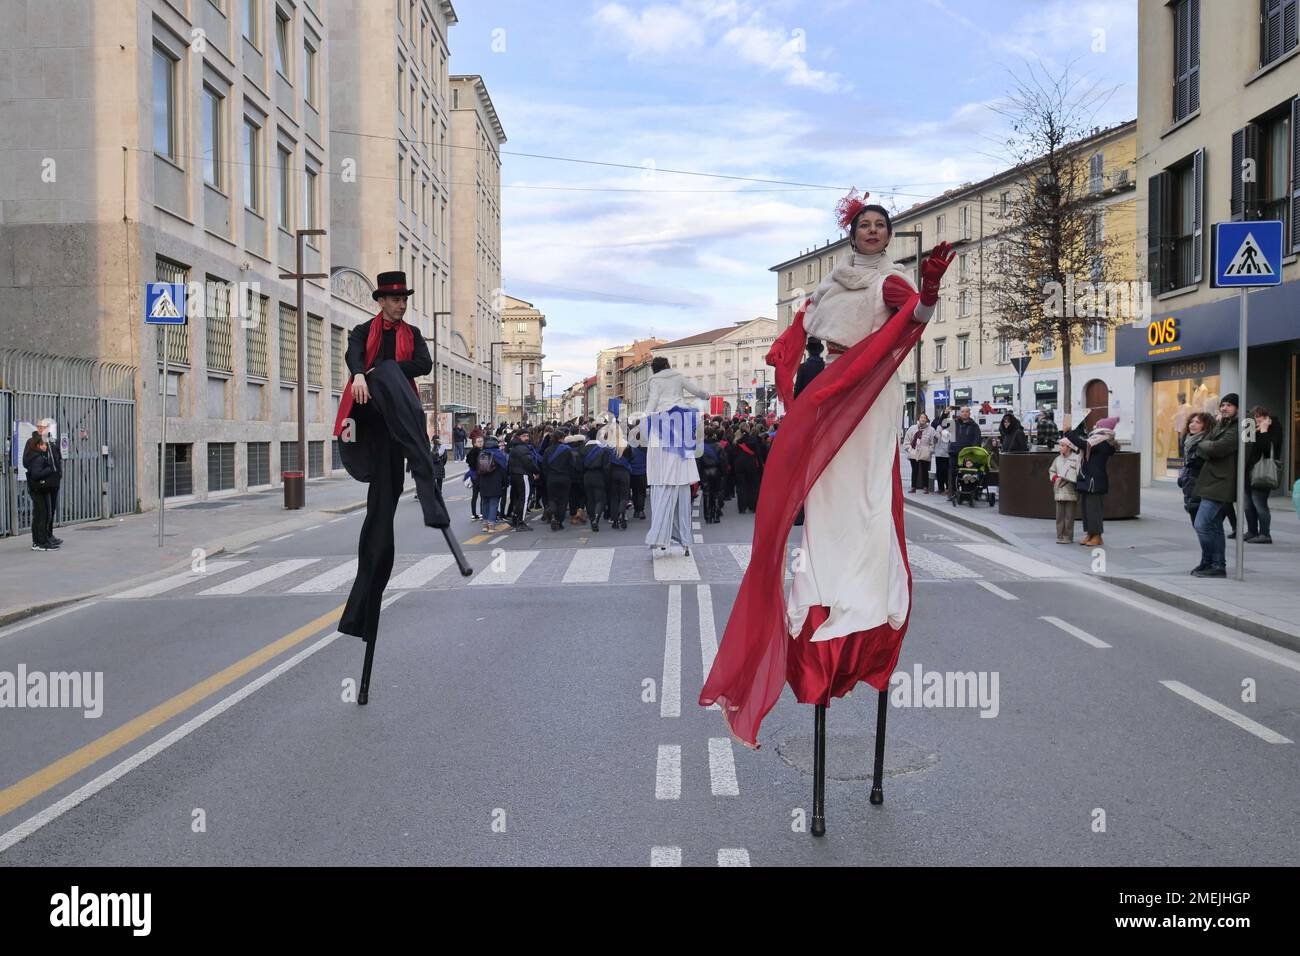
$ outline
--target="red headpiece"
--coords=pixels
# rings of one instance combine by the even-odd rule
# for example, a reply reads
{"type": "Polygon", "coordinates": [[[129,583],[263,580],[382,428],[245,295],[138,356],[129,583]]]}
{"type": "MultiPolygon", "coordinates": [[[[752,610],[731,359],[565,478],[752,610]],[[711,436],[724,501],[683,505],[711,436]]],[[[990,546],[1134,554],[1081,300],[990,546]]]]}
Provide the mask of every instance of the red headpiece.
{"type": "Polygon", "coordinates": [[[866,206],[865,199],[869,197],[869,193],[860,195],[855,187],[838,202],[835,210],[838,223],[843,230],[847,231],[856,216],[866,206]]]}

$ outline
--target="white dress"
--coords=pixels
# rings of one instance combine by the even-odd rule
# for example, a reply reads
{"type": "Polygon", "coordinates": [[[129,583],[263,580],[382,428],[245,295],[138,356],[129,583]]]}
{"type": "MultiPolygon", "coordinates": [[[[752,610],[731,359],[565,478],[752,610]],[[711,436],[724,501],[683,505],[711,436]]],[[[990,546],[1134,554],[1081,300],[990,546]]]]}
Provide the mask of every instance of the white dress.
{"type": "MultiPolygon", "coordinates": [[[[790,635],[800,633],[810,608],[823,604],[830,609],[828,618],[810,638],[818,642],[877,627],[887,621],[895,630],[905,624],[910,606],[906,567],[893,516],[894,470],[903,400],[902,389],[888,384],[812,487],[805,503],[802,554],[795,556],[793,582],[787,604],[787,622],[790,635]]],[[[851,347],[883,326],[893,313],[881,295],[886,276],[906,274],[883,254],[869,256],[855,253],[851,261],[836,267],[813,295],[813,303],[804,316],[806,334],[851,347]]],[[[918,310],[917,319],[924,322],[931,310],[918,310]]]]}
{"type": "Polygon", "coordinates": [[[698,471],[695,458],[689,455],[685,457],[663,447],[658,431],[647,424],[647,417],[655,413],[667,411],[675,406],[693,407],[694,403],[685,397],[687,393],[702,399],[708,399],[710,393],[690,383],[677,369],[667,368],[652,374],[649,384],[647,403],[642,419],[642,438],[647,442],[647,482],[648,486],[689,485],[698,480],[698,471]]]}

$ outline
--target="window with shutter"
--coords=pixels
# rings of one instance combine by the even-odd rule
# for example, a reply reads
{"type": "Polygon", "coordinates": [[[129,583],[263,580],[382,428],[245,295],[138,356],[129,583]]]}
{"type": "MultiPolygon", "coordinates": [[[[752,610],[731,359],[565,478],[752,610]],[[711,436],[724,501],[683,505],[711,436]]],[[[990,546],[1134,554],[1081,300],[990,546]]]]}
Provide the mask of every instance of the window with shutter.
{"type": "Polygon", "coordinates": [[[1103,186],[1104,156],[1102,153],[1097,153],[1090,158],[1089,169],[1089,192],[1098,192],[1102,190],[1103,186]]]}
{"type": "Polygon", "coordinates": [[[1199,0],[1179,0],[1174,10],[1175,23],[1174,80],[1174,122],[1181,121],[1199,108],[1199,45],[1200,35],[1199,0]]]}
{"type": "Polygon", "coordinates": [[[1293,252],[1300,250],[1300,97],[1292,100],[1290,109],[1291,161],[1290,201],[1291,248],[1293,252]]]}
{"type": "Polygon", "coordinates": [[[1164,231],[1165,233],[1165,214],[1171,177],[1169,172],[1163,171],[1148,178],[1148,223],[1147,274],[1153,293],[1160,294],[1174,287],[1166,281],[1164,231]]]}
{"type": "Polygon", "coordinates": [[[1297,12],[1300,7],[1300,0],[1261,0],[1260,23],[1260,64],[1262,68],[1276,61],[1295,48],[1297,44],[1297,12]]]}
{"type": "Polygon", "coordinates": [[[1205,151],[1203,147],[1193,155],[1192,170],[1192,189],[1193,193],[1191,215],[1192,235],[1191,254],[1192,258],[1190,279],[1192,283],[1200,283],[1203,274],[1204,198],[1204,165],[1205,151]]]}
{"type": "Polygon", "coordinates": [[[1232,159],[1230,199],[1231,221],[1238,221],[1258,219],[1259,192],[1258,187],[1259,143],[1259,127],[1251,122],[1234,132],[1232,138],[1232,159]],[[1243,173],[1249,167],[1251,174],[1250,181],[1243,181],[1243,173]]]}

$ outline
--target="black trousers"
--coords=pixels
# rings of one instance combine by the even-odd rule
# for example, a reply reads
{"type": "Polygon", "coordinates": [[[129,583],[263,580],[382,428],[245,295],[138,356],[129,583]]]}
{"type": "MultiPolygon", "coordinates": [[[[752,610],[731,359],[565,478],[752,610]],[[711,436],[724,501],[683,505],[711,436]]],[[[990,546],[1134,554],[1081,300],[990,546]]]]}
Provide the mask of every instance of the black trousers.
{"type": "Polygon", "coordinates": [[[738,513],[747,510],[755,512],[759,493],[759,474],[757,468],[751,469],[736,469],[735,483],[738,513]]]}
{"type": "Polygon", "coordinates": [[[1079,492],[1079,499],[1081,508],[1083,528],[1087,535],[1099,535],[1103,533],[1103,517],[1104,495],[1079,492]]]}
{"type": "Polygon", "coordinates": [[[527,516],[527,506],[530,493],[529,478],[526,474],[513,474],[509,476],[511,500],[510,505],[510,514],[515,524],[522,524],[527,516]]]}
{"type": "Polygon", "coordinates": [[[347,471],[357,480],[368,482],[367,511],[359,536],[357,573],[337,630],[370,641],[377,639],[381,602],[391,574],[395,554],[394,517],[403,485],[407,460],[415,481],[425,525],[444,529],[450,525],[428,440],[424,414],[416,394],[396,363],[385,359],[366,377],[371,396],[369,404],[353,406],[355,440],[342,442],[340,452],[347,471]]]}
{"type": "Polygon", "coordinates": [[[608,509],[611,519],[617,517],[621,518],[624,514],[628,505],[631,491],[631,477],[629,472],[621,467],[612,467],[608,485],[608,509]]]}
{"type": "Polygon", "coordinates": [[[586,503],[587,517],[589,521],[597,520],[606,509],[606,477],[603,470],[593,469],[584,472],[583,483],[586,503]]]}
{"type": "Polygon", "coordinates": [[[32,502],[32,522],[31,527],[33,544],[43,546],[47,544],[52,535],[54,495],[52,492],[31,490],[29,485],[29,495],[32,502]]]}
{"type": "Polygon", "coordinates": [[[937,457],[934,459],[935,465],[935,472],[938,492],[945,492],[948,484],[948,478],[949,472],[948,459],[945,457],[937,457]]]}
{"type": "Polygon", "coordinates": [[[722,475],[716,473],[702,476],[701,485],[703,496],[703,510],[706,522],[714,523],[720,520],[722,501],[722,475]]]}
{"type": "Polygon", "coordinates": [[[572,518],[577,515],[578,510],[585,508],[585,486],[583,480],[579,479],[571,482],[570,491],[569,513],[572,518]]]}
{"type": "Polygon", "coordinates": [[[646,474],[630,475],[631,487],[631,496],[634,513],[644,514],[645,510],[648,484],[646,474]]]}
{"type": "Polygon", "coordinates": [[[549,513],[552,521],[563,521],[571,500],[571,482],[567,477],[563,478],[553,475],[547,479],[547,491],[549,498],[549,513]]]}

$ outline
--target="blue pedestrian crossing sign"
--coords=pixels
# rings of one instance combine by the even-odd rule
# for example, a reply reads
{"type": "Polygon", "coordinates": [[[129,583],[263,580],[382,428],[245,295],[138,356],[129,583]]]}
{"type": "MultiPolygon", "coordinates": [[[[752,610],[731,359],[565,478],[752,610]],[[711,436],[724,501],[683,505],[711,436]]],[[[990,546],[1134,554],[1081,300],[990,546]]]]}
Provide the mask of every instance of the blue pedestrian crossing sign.
{"type": "Polygon", "coordinates": [[[146,284],[145,319],[146,324],[175,325],[184,325],[186,321],[186,286],[182,283],[167,283],[158,282],[146,284]]]}
{"type": "Polygon", "coordinates": [[[1281,283],[1283,244],[1283,223],[1279,221],[1240,221],[1215,223],[1215,285],[1219,287],[1247,287],[1277,285],[1281,283]]]}

